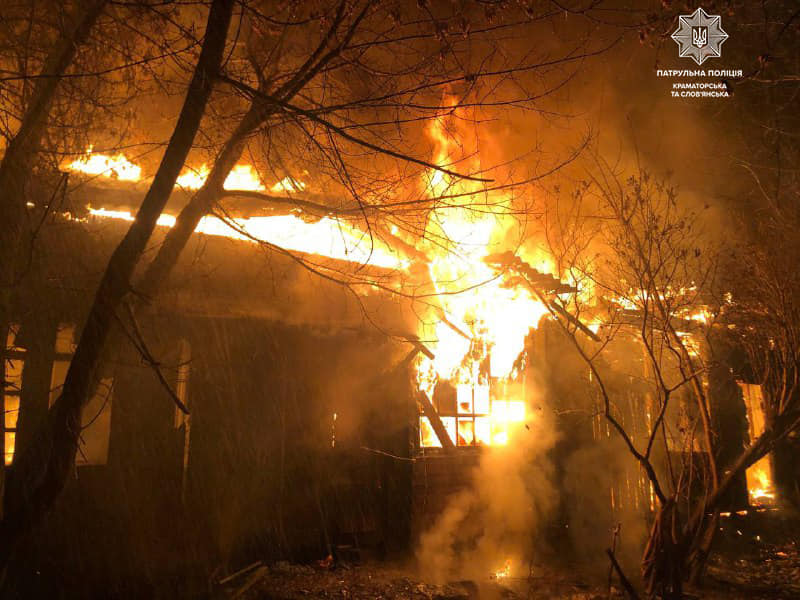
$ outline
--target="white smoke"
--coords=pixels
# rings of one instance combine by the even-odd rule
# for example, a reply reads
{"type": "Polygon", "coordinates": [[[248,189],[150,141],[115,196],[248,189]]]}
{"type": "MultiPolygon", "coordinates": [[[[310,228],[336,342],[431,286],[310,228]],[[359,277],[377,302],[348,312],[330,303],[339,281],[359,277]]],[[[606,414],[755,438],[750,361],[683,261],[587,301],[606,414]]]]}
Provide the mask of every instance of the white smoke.
{"type": "Polygon", "coordinates": [[[445,508],[432,527],[421,536],[417,556],[419,571],[431,581],[441,582],[462,579],[481,581],[510,565],[510,575],[526,574],[529,560],[535,559],[533,541],[539,527],[555,505],[552,483],[552,466],[547,454],[557,439],[554,415],[542,404],[540,394],[529,385],[526,420],[515,428],[507,445],[485,448],[478,465],[473,471],[470,486],[450,498],[445,508]]]}

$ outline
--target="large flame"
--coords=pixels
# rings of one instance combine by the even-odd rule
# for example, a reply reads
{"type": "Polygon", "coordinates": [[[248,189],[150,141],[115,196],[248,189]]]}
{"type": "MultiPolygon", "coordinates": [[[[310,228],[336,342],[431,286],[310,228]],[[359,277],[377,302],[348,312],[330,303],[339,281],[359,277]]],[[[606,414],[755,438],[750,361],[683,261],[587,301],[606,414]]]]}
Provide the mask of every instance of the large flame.
{"type": "MultiPolygon", "coordinates": [[[[434,321],[421,325],[420,338],[430,343],[435,359],[422,358],[417,368],[420,387],[433,397],[437,382],[446,380],[459,387],[459,411],[441,418],[450,438],[461,445],[508,443],[510,432],[527,418],[522,385],[507,385],[514,379],[527,332],[548,312],[544,305],[522,286],[505,287],[499,275],[483,261],[489,254],[507,249],[503,240],[516,224],[510,215],[510,197],[484,190],[479,183],[458,178],[433,168],[424,177],[425,192],[437,203],[426,226],[427,252],[432,258],[426,269],[430,279],[434,321]],[[459,198],[454,204],[443,200],[447,196],[459,198]]],[[[310,224],[293,215],[233,219],[233,227],[215,217],[203,217],[196,232],[245,240],[263,240],[285,249],[394,269],[406,269],[408,262],[360,230],[328,217],[310,224]]],[[[129,181],[141,180],[141,169],[119,154],[113,157],[93,153],[90,147],[85,156],[67,165],[71,170],[129,181]]],[[[435,164],[447,166],[459,157],[460,148],[446,130],[444,117],[432,121],[428,133],[436,144],[435,164]]],[[[265,192],[267,188],[251,165],[237,165],[225,180],[224,188],[265,192]]],[[[205,164],[198,169],[185,170],[175,184],[186,189],[200,189],[210,172],[205,164]]],[[[305,183],[288,176],[268,188],[273,193],[302,192],[305,183]]],[[[94,217],[133,220],[131,212],[89,208],[94,217]]],[[[423,418],[421,425],[423,445],[436,445],[438,440],[423,418]]],[[[537,257],[535,267],[552,274],[554,268],[547,258],[537,257]]],[[[171,228],[175,223],[175,215],[161,214],[158,225],[171,228]]],[[[480,169],[477,160],[459,162],[459,169],[480,169]]]]}
{"type": "MultiPolygon", "coordinates": [[[[101,153],[95,153],[91,144],[84,155],[66,164],[65,168],[71,171],[123,181],[136,182],[142,180],[142,171],[141,167],[133,163],[123,153],[118,153],[112,156],[101,153]]],[[[255,169],[250,165],[236,165],[227,176],[223,187],[229,190],[267,191],[255,169]]],[[[208,166],[204,164],[198,169],[187,169],[176,179],[176,186],[192,190],[201,188],[210,173],[208,166]]],[[[305,188],[304,184],[287,177],[273,185],[270,189],[275,192],[299,191],[305,188]]]]}
{"type": "MultiPolygon", "coordinates": [[[[390,269],[403,269],[407,267],[407,261],[376,239],[372,238],[363,231],[340,221],[326,217],[310,223],[292,215],[230,219],[230,224],[211,216],[202,218],[195,231],[208,235],[220,236],[249,241],[261,240],[288,250],[317,255],[355,263],[372,265],[390,269]]],[[[141,168],[130,161],[122,154],[111,156],[93,152],[91,145],[84,156],[66,165],[69,170],[126,181],[141,181],[141,168]]],[[[225,189],[263,191],[267,189],[254,168],[249,165],[235,165],[224,182],[225,189]]],[[[209,170],[205,164],[198,169],[188,169],[176,180],[176,185],[188,189],[200,189],[208,176],[209,170]]],[[[130,211],[88,207],[94,217],[132,221],[134,217],[130,211]]],[[[302,191],[306,184],[287,177],[271,186],[271,191],[284,193],[302,191]]],[[[177,218],[173,215],[161,214],[157,222],[159,226],[173,227],[177,218]]]]}
{"type": "MultiPolygon", "coordinates": [[[[489,254],[507,249],[503,240],[515,224],[509,213],[510,199],[484,190],[479,183],[458,178],[433,168],[424,177],[425,190],[436,203],[426,229],[426,238],[433,240],[428,251],[433,256],[428,269],[437,304],[433,323],[423,324],[420,338],[428,342],[435,358],[422,357],[418,364],[418,380],[420,388],[433,398],[437,382],[448,380],[458,388],[458,415],[441,417],[445,428],[459,445],[506,444],[514,425],[524,421],[526,413],[522,387],[503,385],[516,375],[515,369],[529,329],[536,326],[548,310],[522,286],[505,287],[500,277],[483,261],[489,254]],[[448,196],[459,198],[456,205],[434,199],[448,196]],[[460,400],[472,395],[472,404],[460,400]]],[[[436,144],[435,164],[445,166],[453,163],[460,150],[446,130],[445,117],[431,121],[428,133],[436,144]]],[[[421,430],[421,445],[439,446],[439,441],[424,418],[421,430]]],[[[469,164],[462,161],[459,167],[479,169],[477,162],[469,164]]],[[[552,271],[552,264],[546,264],[547,271],[552,271]]]]}
{"type": "Polygon", "coordinates": [[[77,172],[116,179],[123,181],[138,181],[141,177],[141,168],[131,162],[121,153],[111,156],[97,153],[93,153],[93,147],[89,146],[85,154],[67,165],[67,169],[77,172]]]}
{"type": "Polygon", "coordinates": [[[774,503],[776,499],[772,478],[772,471],[770,462],[768,457],[764,457],[746,470],[746,478],[750,503],[755,506],[762,505],[770,505],[774,503]]]}
{"type": "MultiPolygon", "coordinates": [[[[373,246],[363,232],[333,219],[324,218],[310,224],[293,215],[230,219],[232,226],[214,216],[207,216],[202,218],[195,231],[207,235],[227,237],[247,241],[261,240],[285,249],[347,261],[393,269],[404,269],[407,265],[406,261],[386,248],[373,246]]],[[[133,221],[134,216],[128,211],[89,208],[90,214],[96,217],[133,221]]],[[[158,226],[173,227],[177,217],[167,214],[161,214],[157,222],[158,226]]]]}
{"type": "MultiPolygon", "coordinates": [[[[746,480],[749,498],[751,506],[775,504],[776,496],[772,476],[772,469],[769,456],[764,456],[746,470],[746,480]]],[[[765,428],[765,416],[763,391],[761,385],[738,382],[746,409],[751,442],[757,439],[763,434],[765,428]]]]}
{"type": "MultiPolygon", "coordinates": [[[[227,176],[223,186],[227,190],[265,191],[265,187],[262,182],[258,174],[252,166],[248,165],[236,165],[227,176]]],[[[204,164],[197,170],[189,169],[179,176],[175,184],[186,189],[200,189],[205,182],[210,172],[208,166],[204,164]]]]}

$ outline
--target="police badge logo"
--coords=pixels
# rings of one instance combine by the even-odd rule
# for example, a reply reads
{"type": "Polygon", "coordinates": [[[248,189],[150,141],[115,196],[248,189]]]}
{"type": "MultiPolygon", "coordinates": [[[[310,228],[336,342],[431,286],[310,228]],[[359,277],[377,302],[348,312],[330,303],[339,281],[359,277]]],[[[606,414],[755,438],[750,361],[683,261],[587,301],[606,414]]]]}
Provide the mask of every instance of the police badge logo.
{"type": "Polygon", "coordinates": [[[701,7],[690,15],[680,15],[679,20],[679,26],[671,37],[679,45],[679,56],[692,58],[698,65],[702,65],[704,61],[710,58],[721,56],[721,45],[730,36],[721,28],[721,19],[719,15],[708,15],[701,7]]]}

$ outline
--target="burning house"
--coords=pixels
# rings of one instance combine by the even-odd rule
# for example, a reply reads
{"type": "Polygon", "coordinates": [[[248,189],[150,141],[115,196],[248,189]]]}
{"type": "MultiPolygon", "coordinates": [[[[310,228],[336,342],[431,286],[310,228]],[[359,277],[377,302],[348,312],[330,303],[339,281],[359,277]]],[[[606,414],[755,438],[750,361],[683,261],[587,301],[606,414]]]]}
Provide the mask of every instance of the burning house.
{"type": "MultiPolygon", "coordinates": [[[[259,578],[305,564],[295,575],[326,573],[328,593],[353,564],[395,565],[434,586],[458,583],[471,599],[485,586],[525,582],[528,597],[551,568],[601,577],[606,593],[677,599],[707,571],[719,540],[762,544],[761,525],[794,518],[800,495],[797,446],[800,423],[800,281],[794,274],[800,250],[795,175],[782,172],[796,157],[796,132],[786,122],[752,123],[749,118],[794,105],[797,75],[768,79],[780,45],[797,36],[795,7],[750,9],[742,22],[698,8],[691,18],[719,28],[715,53],[694,53],[737,81],[674,85],[666,106],[646,94],[646,75],[665,86],[677,72],[699,79],[707,72],[665,65],[661,43],[689,44],[666,31],[690,18],[668,1],[643,9],[599,3],[340,1],[67,2],[19,0],[0,15],[0,313],[3,470],[0,528],[0,593],[137,597],[210,595],[246,578],[232,597],[244,597],[259,578]],[[697,149],[729,147],[747,157],[736,177],[720,166],[698,168],[697,149]],[[726,39],[725,57],[759,62],[750,83],[769,84],[770,94],[748,94],[746,68],[724,64],[719,45],[726,39]],[[745,122],[748,142],[783,141],[761,155],[727,136],[745,122]],[[768,42],[756,60],[735,46],[745,39],[768,42]],[[720,104],[686,107],[701,97],[720,104]]],[[[398,598],[416,594],[408,580],[398,598]]]]}
{"type": "MultiPolygon", "coordinates": [[[[62,568],[118,582],[144,572],[167,576],[159,565],[235,564],[255,555],[274,560],[402,554],[415,547],[434,577],[453,570],[453,548],[460,544],[458,563],[504,576],[517,572],[536,546],[576,551],[588,526],[607,529],[628,518],[628,529],[641,529],[657,505],[653,485],[639,466],[624,462],[593,385],[593,372],[578,360],[558,321],[590,344],[604,344],[603,329],[635,322],[636,307],[623,307],[619,323],[602,321],[600,308],[582,319],[572,316],[559,300],[581,294],[580,283],[560,280],[548,255],[493,252],[505,227],[502,215],[477,217],[452,211],[432,226],[458,242],[461,252],[400,256],[377,246],[365,250],[359,232],[324,216],[277,212],[245,199],[227,207],[223,217],[206,217],[158,303],[122,328],[127,341],[97,376],[96,390],[84,413],[74,483],[27,550],[27,557],[70,557],[62,568]],[[367,284],[353,289],[331,280],[330,273],[348,271],[354,264],[367,284]],[[606,461],[589,501],[581,478],[595,461],[606,461]],[[391,291],[411,284],[417,295],[408,298],[391,291]],[[300,252],[301,260],[273,251],[285,247],[300,252]],[[531,547],[530,530],[548,531],[531,547]]],[[[6,344],[8,389],[4,397],[6,466],[13,465],[17,450],[26,445],[58,395],[99,273],[131,217],[139,174],[124,158],[88,156],[69,167],[99,178],[82,183],[53,226],[42,231],[42,249],[32,256],[28,283],[16,293],[13,324],[6,344]]],[[[649,367],[642,345],[624,333],[612,341],[616,413],[636,444],[646,444],[654,428],[656,405],[643,377],[649,367]]],[[[747,472],[751,501],[761,504],[774,498],[764,458],[747,472]]],[[[659,460],[704,454],[702,443],[675,431],[659,460]]],[[[751,436],[759,436],[758,386],[742,384],[751,436]]],[[[264,192],[266,187],[244,166],[235,171],[237,190],[264,192]]],[[[664,418],[679,431],[692,419],[685,398],[664,418]]],[[[303,184],[280,182],[271,193],[288,193],[303,184]]],[[[175,222],[167,213],[159,220],[161,236],[175,222]]],[[[741,493],[730,500],[729,511],[747,506],[741,493]]],[[[456,183],[434,176],[425,185],[452,187],[456,183]]],[[[192,191],[174,191],[176,205],[192,191]]],[[[687,318],[681,327],[688,330],[698,319],[687,318]]],[[[188,177],[182,182],[190,188],[201,184],[188,177]]]]}

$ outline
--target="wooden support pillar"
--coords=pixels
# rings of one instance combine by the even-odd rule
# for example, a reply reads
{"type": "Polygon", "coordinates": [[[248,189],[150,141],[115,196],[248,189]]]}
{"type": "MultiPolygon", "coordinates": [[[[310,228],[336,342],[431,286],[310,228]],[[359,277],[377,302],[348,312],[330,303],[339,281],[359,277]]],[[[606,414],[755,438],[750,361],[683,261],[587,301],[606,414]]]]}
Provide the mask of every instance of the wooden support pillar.
{"type": "Polygon", "coordinates": [[[430,422],[432,427],[438,438],[444,450],[450,453],[455,452],[455,447],[454,443],[449,436],[444,426],[438,413],[425,392],[417,389],[416,398],[423,408],[423,412],[430,422]]]}

